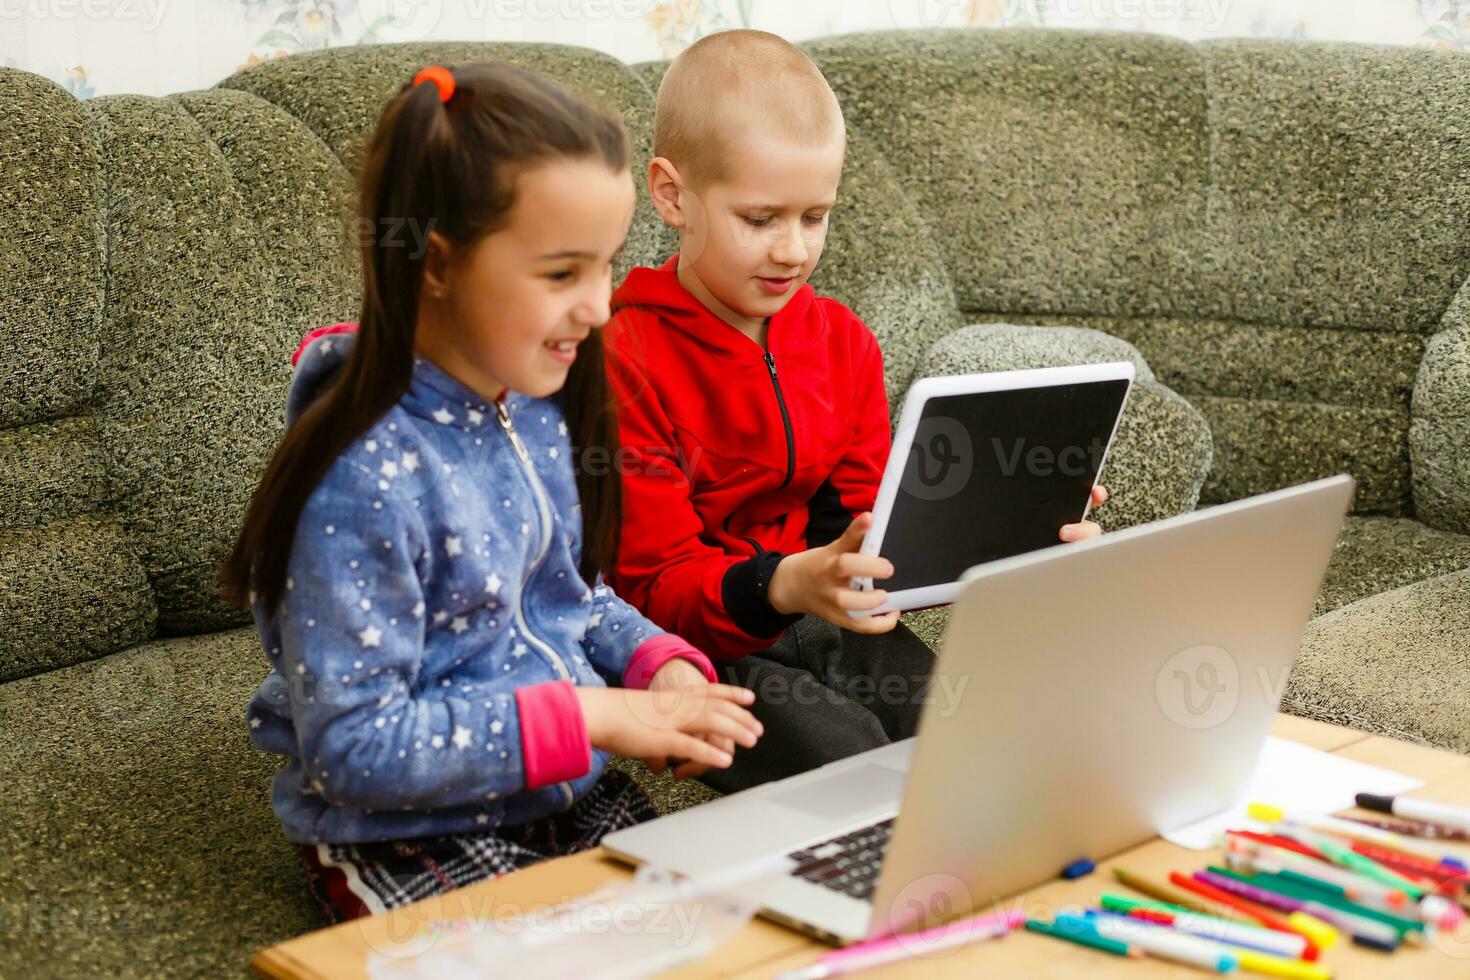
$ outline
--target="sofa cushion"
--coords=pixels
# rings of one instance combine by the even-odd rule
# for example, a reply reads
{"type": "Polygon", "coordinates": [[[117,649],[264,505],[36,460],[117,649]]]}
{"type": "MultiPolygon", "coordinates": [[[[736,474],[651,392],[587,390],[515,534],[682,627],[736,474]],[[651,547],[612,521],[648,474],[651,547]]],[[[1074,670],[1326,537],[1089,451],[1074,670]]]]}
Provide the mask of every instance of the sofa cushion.
{"type": "Polygon", "coordinates": [[[1470,125],[1470,59],[1456,52],[1429,52],[1409,47],[1284,43],[1265,39],[1204,42],[1198,47],[1209,77],[1212,127],[1211,194],[1208,218],[1212,257],[1204,290],[1224,302],[1214,313],[1248,323],[1285,323],[1379,331],[1434,332],[1455,293],[1470,274],[1470,172],[1465,165],[1465,134],[1470,125]]]}
{"type": "Polygon", "coordinates": [[[112,507],[103,446],[92,413],[96,397],[104,287],[103,191],[98,146],[79,102],[55,84],[29,73],[0,68],[0,227],[0,458],[6,462],[0,469],[0,680],[106,654],[154,635],[156,612],[148,578],[124,536],[112,507]]]}
{"type": "Polygon", "coordinates": [[[1209,156],[1205,75],[1198,49],[1187,43],[1150,35],[1024,30],[988,31],[933,30],[863,33],[811,42],[806,46],[841,100],[849,126],[875,140],[930,223],[952,276],[960,306],[967,315],[1053,312],[1138,313],[1193,310],[1205,250],[1202,232],[1209,156]]]}
{"type": "Polygon", "coordinates": [[[1301,653],[1287,686],[1284,707],[1293,713],[1398,738],[1407,738],[1470,754],[1470,624],[1463,615],[1447,615],[1447,611],[1470,609],[1470,570],[1418,582],[1347,605],[1314,620],[1305,631],[1301,653]]]}
{"type": "Polygon", "coordinates": [[[87,101],[103,158],[109,286],[101,346],[97,419],[117,508],[155,588],[162,633],[198,633],[249,621],[218,596],[217,569],[230,548],[257,479],[282,430],[289,357],[306,329],[356,314],[358,299],[355,242],[349,237],[352,181],[331,152],[302,123],[258,98],[239,92],[201,92],[161,99],[118,95],[87,101]]]}
{"type": "Polygon", "coordinates": [[[943,338],[930,349],[920,368],[924,375],[948,375],[1130,360],[1136,367],[1136,378],[1106,462],[1102,479],[1112,495],[1108,503],[1091,515],[1106,528],[1117,529],[1193,510],[1211,461],[1210,430],[1203,417],[1187,401],[1156,381],[1152,370],[1137,350],[1125,341],[1091,329],[1064,326],[1044,327],[1003,324],[986,324],[967,327],[943,338]]]}
{"type": "Polygon", "coordinates": [[[465,42],[367,45],[303,53],[287,59],[274,59],[244,70],[220,82],[218,88],[249,91],[296,117],[323,141],[350,171],[357,174],[366,144],[384,104],[424,65],[490,60],[530,68],[544,74],[592,102],[621,115],[630,135],[638,207],[623,256],[614,276],[619,282],[630,266],[656,264],[677,249],[676,240],[649,205],[643,178],[651,152],[654,103],[649,88],[630,67],[610,56],[588,49],[546,44],[465,42]]]}
{"type": "Polygon", "coordinates": [[[1440,531],[1408,518],[1371,517],[1348,517],[1338,541],[1314,611],[1321,614],[1380,592],[1397,589],[1410,583],[1470,567],[1470,536],[1440,531]]]}
{"type": "Polygon", "coordinates": [[[269,667],[252,629],[153,642],[95,661],[0,685],[0,849],[0,922],[7,926],[0,948],[0,976],[45,976],[241,976],[253,950],[325,924],[305,889],[303,872],[270,807],[269,783],[280,762],[249,742],[244,706],[269,667]]]}
{"type": "Polygon", "coordinates": [[[1409,437],[1412,466],[1415,513],[1422,520],[1439,529],[1470,533],[1470,282],[1466,283],[1446,320],[1451,326],[1430,339],[1414,389],[1409,437]]]}

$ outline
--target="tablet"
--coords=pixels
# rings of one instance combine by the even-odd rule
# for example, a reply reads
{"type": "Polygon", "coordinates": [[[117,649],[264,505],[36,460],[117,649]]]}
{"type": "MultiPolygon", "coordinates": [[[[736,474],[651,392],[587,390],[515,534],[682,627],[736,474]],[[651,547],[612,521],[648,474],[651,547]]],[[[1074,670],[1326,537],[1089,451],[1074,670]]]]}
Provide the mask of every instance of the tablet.
{"type": "MultiPolygon", "coordinates": [[[[949,603],[959,594],[962,574],[977,564],[1058,544],[1060,527],[1084,519],[1135,374],[1131,362],[1112,363],[921,379],[909,389],[874,509],[874,520],[860,551],[866,555],[882,555],[891,561],[896,573],[880,585],[889,592],[888,602],[872,612],[902,611],[949,603]]],[[[871,591],[872,579],[856,579],[852,587],[871,591]]]]}

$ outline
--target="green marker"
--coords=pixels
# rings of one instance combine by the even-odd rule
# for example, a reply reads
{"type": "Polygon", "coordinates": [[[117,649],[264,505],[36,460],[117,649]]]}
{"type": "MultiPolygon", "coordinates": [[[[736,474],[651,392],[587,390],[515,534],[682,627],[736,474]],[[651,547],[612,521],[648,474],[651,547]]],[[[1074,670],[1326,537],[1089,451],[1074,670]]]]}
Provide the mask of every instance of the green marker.
{"type": "Polygon", "coordinates": [[[1061,929],[1052,924],[1034,919],[1028,919],[1024,927],[1029,931],[1064,940],[1117,955],[1134,958],[1139,958],[1143,954],[1126,943],[1102,937],[1094,929],[1061,929]]]}
{"type": "Polygon", "coordinates": [[[1420,921],[1404,918],[1354,902],[1343,895],[1341,891],[1330,884],[1287,871],[1279,873],[1258,873],[1247,877],[1227,868],[1211,867],[1210,870],[1229,877],[1264,887],[1290,898],[1316,902],[1343,912],[1380,922],[1396,930],[1402,936],[1409,932],[1424,932],[1424,924],[1420,921]]]}

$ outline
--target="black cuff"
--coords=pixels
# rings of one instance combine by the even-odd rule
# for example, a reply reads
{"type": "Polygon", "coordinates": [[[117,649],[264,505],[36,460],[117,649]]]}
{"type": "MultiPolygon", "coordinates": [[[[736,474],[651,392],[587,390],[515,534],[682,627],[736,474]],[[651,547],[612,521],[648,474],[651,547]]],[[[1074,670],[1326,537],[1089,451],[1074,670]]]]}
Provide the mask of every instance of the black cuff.
{"type": "Polygon", "coordinates": [[[777,566],[786,555],[773,551],[762,551],[751,558],[730,567],[725,574],[722,583],[722,599],[726,610],[737,627],[754,637],[775,638],[801,618],[800,614],[781,614],[771,606],[768,596],[769,587],[777,566]]]}

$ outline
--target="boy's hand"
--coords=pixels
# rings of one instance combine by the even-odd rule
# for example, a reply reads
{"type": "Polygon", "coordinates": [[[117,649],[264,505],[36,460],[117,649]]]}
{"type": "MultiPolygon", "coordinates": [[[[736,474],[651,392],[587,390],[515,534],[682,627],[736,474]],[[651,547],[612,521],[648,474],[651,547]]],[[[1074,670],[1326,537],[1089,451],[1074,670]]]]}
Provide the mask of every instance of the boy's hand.
{"type": "Polygon", "coordinates": [[[732,752],[715,747],[708,739],[721,736],[748,748],[754,746],[764,728],[743,706],[754,702],[754,693],[745,688],[705,683],[699,687],[642,691],[593,687],[575,688],[592,746],[598,749],[643,760],[653,772],[662,771],[671,756],[705,768],[727,768],[733,761],[732,752]]]}
{"type": "MultiPolygon", "coordinates": [[[[1060,540],[1064,542],[1073,542],[1083,540],[1097,536],[1103,533],[1102,527],[1092,520],[1085,520],[1081,522],[1064,525],[1060,530],[1060,540]]],[[[1095,508],[1105,503],[1109,495],[1105,487],[1101,485],[1095,485],[1091,492],[1091,506],[1095,508]]]]}
{"type": "Polygon", "coordinates": [[[875,609],[888,600],[886,591],[879,589],[867,592],[850,588],[851,578],[870,577],[876,580],[887,579],[893,575],[893,566],[885,558],[858,554],[864,537],[872,522],[872,514],[864,513],[854,519],[842,536],[828,545],[785,556],[778,565],[769,586],[768,601],[777,612],[784,614],[800,613],[814,615],[842,628],[860,633],[873,634],[890,632],[899,620],[897,611],[864,617],[852,617],[849,612],[875,609]]]}

